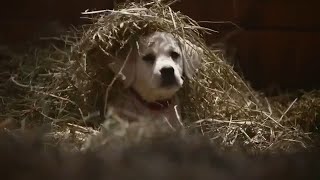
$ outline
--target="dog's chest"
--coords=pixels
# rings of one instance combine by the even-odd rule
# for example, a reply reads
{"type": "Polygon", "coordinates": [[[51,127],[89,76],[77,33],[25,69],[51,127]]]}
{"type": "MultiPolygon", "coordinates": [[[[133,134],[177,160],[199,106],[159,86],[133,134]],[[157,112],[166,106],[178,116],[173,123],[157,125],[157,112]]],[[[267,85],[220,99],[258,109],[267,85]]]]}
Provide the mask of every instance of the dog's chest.
{"type": "Polygon", "coordinates": [[[131,121],[147,120],[156,121],[163,121],[169,123],[170,126],[176,127],[181,126],[180,119],[180,113],[179,111],[177,102],[174,100],[168,107],[161,109],[159,109],[155,110],[150,108],[137,99],[133,94],[128,92],[129,93],[124,93],[116,98],[111,104],[111,105],[120,117],[126,120],[131,121]]]}

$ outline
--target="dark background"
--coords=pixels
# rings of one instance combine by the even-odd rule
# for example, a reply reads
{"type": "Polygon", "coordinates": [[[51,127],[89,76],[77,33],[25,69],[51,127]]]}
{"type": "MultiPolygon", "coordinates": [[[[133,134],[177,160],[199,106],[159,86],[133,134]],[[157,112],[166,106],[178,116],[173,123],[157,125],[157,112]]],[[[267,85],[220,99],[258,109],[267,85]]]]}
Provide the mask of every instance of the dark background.
{"type": "MultiPolygon", "coordinates": [[[[304,1],[292,0],[186,0],[181,0],[172,7],[180,11],[194,19],[200,21],[230,21],[235,23],[242,29],[236,29],[233,25],[225,23],[205,23],[201,25],[221,31],[219,33],[206,37],[208,44],[216,43],[222,41],[226,43],[227,50],[236,49],[234,55],[236,60],[247,79],[251,81],[254,88],[267,90],[273,87],[277,87],[285,89],[297,89],[302,88],[306,89],[319,88],[320,84],[320,77],[318,74],[319,65],[320,31],[320,16],[319,3],[315,0],[304,1]],[[237,31],[231,35],[230,31],[237,31]]],[[[114,1],[110,0],[11,0],[0,6],[0,44],[18,44],[31,39],[37,38],[39,33],[48,29],[54,31],[55,26],[47,25],[53,22],[57,22],[66,27],[72,24],[75,25],[85,22],[80,18],[80,13],[87,9],[93,10],[110,9],[114,8],[114,1]]]]}

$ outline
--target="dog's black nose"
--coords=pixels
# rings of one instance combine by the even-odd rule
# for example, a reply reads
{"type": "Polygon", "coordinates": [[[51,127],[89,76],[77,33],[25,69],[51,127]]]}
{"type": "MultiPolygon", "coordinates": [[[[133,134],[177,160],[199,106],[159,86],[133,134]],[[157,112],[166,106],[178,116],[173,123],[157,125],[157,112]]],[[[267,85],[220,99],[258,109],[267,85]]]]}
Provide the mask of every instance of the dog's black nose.
{"type": "Polygon", "coordinates": [[[174,68],[172,67],[165,67],[160,70],[160,71],[162,79],[163,84],[164,86],[173,85],[175,82],[176,84],[176,79],[174,73],[174,68]]]}

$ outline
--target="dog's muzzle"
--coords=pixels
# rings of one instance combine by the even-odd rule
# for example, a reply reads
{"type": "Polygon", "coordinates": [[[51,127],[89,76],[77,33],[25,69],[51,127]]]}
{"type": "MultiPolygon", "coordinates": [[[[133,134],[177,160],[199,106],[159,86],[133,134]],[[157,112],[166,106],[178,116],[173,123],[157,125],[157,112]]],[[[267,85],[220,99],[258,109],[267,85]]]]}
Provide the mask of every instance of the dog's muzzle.
{"type": "Polygon", "coordinates": [[[169,87],[177,84],[177,80],[175,76],[174,68],[172,67],[165,67],[160,70],[161,76],[161,86],[165,87],[169,87]]]}

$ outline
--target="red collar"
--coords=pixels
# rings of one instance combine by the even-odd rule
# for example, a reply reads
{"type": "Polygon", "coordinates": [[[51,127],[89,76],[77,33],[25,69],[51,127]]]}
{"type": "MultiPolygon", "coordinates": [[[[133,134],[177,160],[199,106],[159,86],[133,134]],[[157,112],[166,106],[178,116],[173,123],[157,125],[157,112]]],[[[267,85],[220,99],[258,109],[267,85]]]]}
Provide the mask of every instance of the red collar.
{"type": "Polygon", "coordinates": [[[136,96],[139,101],[147,107],[152,110],[159,110],[157,111],[162,110],[168,108],[169,106],[172,102],[172,100],[170,99],[160,100],[153,102],[148,102],[141,97],[133,88],[130,88],[130,91],[136,96]]]}

